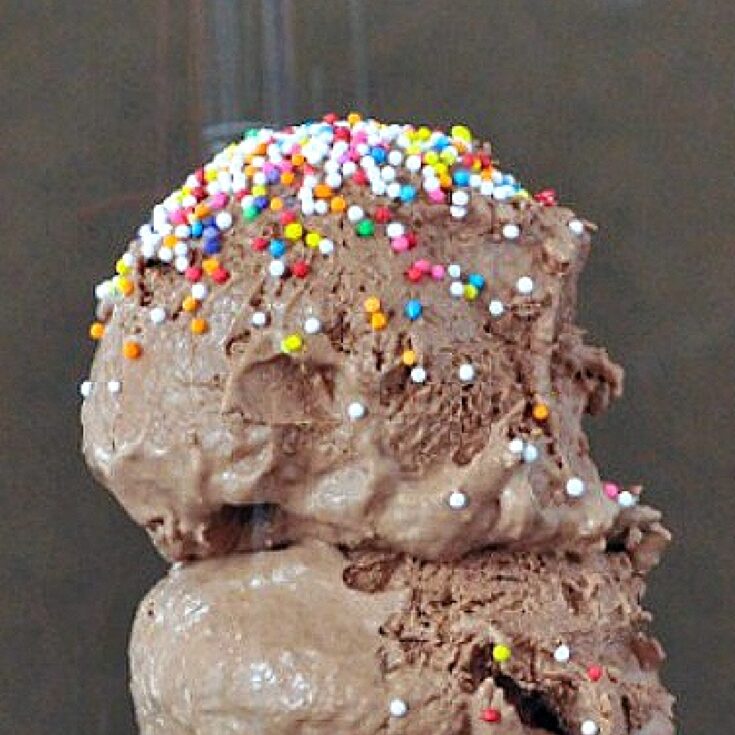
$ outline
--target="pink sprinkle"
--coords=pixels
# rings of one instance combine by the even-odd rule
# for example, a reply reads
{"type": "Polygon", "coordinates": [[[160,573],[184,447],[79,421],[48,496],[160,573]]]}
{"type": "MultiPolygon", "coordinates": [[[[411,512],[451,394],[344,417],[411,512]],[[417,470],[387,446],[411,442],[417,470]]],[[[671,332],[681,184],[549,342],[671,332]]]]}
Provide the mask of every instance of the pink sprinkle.
{"type": "Polygon", "coordinates": [[[194,266],[189,266],[186,270],[184,274],[186,279],[192,283],[197,282],[202,278],[202,269],[194,266]]]}
{"type": "Polygon", "coordinates": [[[431,276],[434,280],[439,281],[443,279],[445,274],[445,270],[444,266],[438,264],[431,267],[431,276]]]}
{"type": "Polygon", "coordinates": [[[177,225],[188,224],[186,216],[186,213],[182,207],[178,209],[174,210],[170,213],[169,217],[170,223],[177,225]]]}
{"type": "Polygon", "coordinates": [[[613,500],[617,498],[620,492],[618,485],[612,482],[603,482],[603,488],[604,492],[607,497],[613,500]]]}
{"type": "Polygon", "coordinates": [[[434,203],[443,203],[445,199],[444,194],[440,189],[434,189],[428,193],[429,199],[434,203]]]}
{"type": "Polygon", "coordinates": [[[211,209],[220,209],[224,208],[227,204],[229,198],[227,194],[223,193],[217,193],[210,198],[209,205],[211,209]]]}
{"type": "Polygon", "coordinates": [[[424,274],[429,274],[432,268],[431,264],[428,260],[422,259],[418,259],[420,260],[415,261],[414,266],[424,274]]]}
{"type": "Polygon", "coordinates": [[[409,243],[408,239],[404,236],[400,236],[391,240],[391,248],[397,253],[404,252],[409,249],[409,243]]]}

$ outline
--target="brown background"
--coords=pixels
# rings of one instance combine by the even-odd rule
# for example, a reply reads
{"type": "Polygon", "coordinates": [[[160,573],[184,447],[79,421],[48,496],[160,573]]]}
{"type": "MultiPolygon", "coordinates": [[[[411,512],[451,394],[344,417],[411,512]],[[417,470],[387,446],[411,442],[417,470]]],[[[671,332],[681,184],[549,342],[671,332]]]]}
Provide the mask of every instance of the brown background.
{"type": "Polygon", "coordinates": [[[376,116],[443,123],[459,118],[494,140],[504,165],[521,173],[532,188],[555,184],[564,199],[602,226],[582,291],[581,320],[628,368],[626,396],[608,416],[590,425],[594,449],[605,475],[647,484],[649,500],[664,508],[677,537],[664,566],[651,580],[649,603],[671,657],[664,677],[680,698],[681,733],[735,733],[733,589],[734,453],[732,414],[734,402],[735,222],[734,181],[735,4],[730,0],[565,0],[405,1],[291,0],[292,43],[264,43],[262,3],[114,0],[0,2],[0,214],[1,236],[0,505],[0,732],[28,735],[126,735],[134,732],[125,680],[125,640],[136,602],[164,569],[143,535],[87,474],[78,454],[77,382],[84,378],[91,352],[84,333],[93,308],[92,285],[109,273],[117,253],[145,215],[148,203],[174,185],[203,157],[202,127],[229,117],[305,116],[361,104],[376,116]],[[237,19],[223,39],[222,12],[237,19]],[[283,51],[278,62],[261,62],[274,49],[283,51]]]}

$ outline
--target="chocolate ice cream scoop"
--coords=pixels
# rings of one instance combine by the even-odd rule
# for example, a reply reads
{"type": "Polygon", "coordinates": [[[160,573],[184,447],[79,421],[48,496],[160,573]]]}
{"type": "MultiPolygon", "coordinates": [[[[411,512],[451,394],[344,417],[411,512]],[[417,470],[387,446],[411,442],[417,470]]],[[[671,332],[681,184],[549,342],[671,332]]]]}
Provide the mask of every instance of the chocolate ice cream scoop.
{"type": "MultiPolygon", "coordinates": [[[[176,567],[146,596],[137,613],[130,649],[133,694],[142,735],[342,735],[392,733],[407,735],[526,735],[596,733],[603,735],[672,735],[671,700],[656,676],[663,656],[660,645],[645,632],[649,617],[639,604],[644,585],[631,548],[580,557],[561,553],[479,552],[457,562],[425,562],[387,552],[340,552],[317,541],[283,550],[200,561],[176,567]]],[[[665,540],[653,522],[644,533],[656,545],[665,540]]]]}
{"type": "Polygon", "coordinates": [[[355,548],[381,548],[433,559],[450,559],[483,547],[600,549],[622,506],[604,491],[580,425],[582,413],[602,411],[621,388],[621,371],[601,350],[585,345],[573,322],[577,279],[589,249],[591,227],[545,192],[535,198],[495,166],[489,149],[458,125],[449,132],[328,116],[324,121],[285,129],[253,131],[220,153],[160,205],[117,264],[117,275],[97,286],[98,318],[91,331],[100,340],[83,406],[84,450],[89,465],[169,559],[188,559],[315,538],[355,548]]]}

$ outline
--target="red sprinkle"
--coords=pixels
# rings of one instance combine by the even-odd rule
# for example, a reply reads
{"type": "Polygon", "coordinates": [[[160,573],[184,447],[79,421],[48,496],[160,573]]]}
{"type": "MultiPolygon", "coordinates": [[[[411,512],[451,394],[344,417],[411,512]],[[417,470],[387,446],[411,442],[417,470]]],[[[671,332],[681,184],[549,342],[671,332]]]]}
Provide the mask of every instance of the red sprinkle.
{"type": "Polygon", "coordinates": [[[534,199],[545,206],[553,206],[557,204],[556,191],[550,188],[540,191],[534,195],[534,199]]]}
{"type": "Polygon", "coordinates": [[[262,237],[257,237],[253,239],[251,245],[252,249],[257,252],[262,252],[267,248],[269,243],[267,239],[262,237]]]}
{"type": "Polygon", "coordinates": [[[203,272],[201,268],[194,266],[190,266],[185,270],[184,274],[186,279],[190,282],[194,283],[199,281],[202,277],[203,272]]]}
{"type": "Polygon", "coordinates": [[[602,677],[603,671],[602,667],[596,665],[588,666],[587,672],[588,678],[593,682],[598,682],[602,677]]]}
{"type": "Polygon", "coordinates": [[[419,282],[422,278],[424,274],[420,269],[415,266],[411,266],[406,272],[406,276],[410,281],[415,283],[419,282]]]}
{"type": "Polygon", "coordinates": [[[338,118],[336,114],[334,113],[328,113],[323,116],[324,123],[325,122],[331,125],[336,122],[338,118]]]}
{"type": "Polygon", "coordinates": [[[366,173],[362,169],[358,169],[353,175],[352,178],[353,182],[359,185],[364,185],[368,183],[368,178],[366,173]]]}
{"type": "Polygon", "coordinates": [[[306,261],[302,260],[297,260],[291,265],[291,270],[294,275],[299,278],[305,278],[309,273],[310,269],[309,265],[306,261]]]}
{"type": "Polygon", "coordinates": [[[280,221],[282,225],[293,223],[296,219],[296,213],[292,210],[284,210],[280,216],[280,221]]]}
{"type": "Polygon", "coordinates": [[[389,208],[384,206],[379,206],[374,212],[373,218],[377,223],[381,224],[385,224],[389,222],[391,218],[391,212],[389,208]]]}
{"type": "Polygon", "coordinates": [[[218,284],[224,284],[229,279],[230,275],[229,271],[223,267],[219,266],[212,272],[211,277],[214,282],[218,284]]]}
{"type": "Polygon", "coordinates": [[[414,248],[418,243],[418,239],[416,233],[411,231],[405,235],[408,241],[409,249],[414,248]]]}
{"type": "Polygon", "coordinates": [[[488,708],[483,710],[481,714],[481,719],[486,722],[491,723],[496,723],[501,721],[501,714],[499,710],[492,708],[488,708]]]}

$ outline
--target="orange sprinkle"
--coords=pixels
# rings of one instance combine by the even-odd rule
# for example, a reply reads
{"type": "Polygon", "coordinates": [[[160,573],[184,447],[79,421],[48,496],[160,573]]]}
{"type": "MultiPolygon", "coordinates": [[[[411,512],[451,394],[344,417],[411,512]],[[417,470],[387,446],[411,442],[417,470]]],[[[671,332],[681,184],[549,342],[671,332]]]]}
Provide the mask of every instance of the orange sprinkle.
{"type": "Polygon", "coordinates": [[[452,177],[444,173],[439,176],[439,182],[442,189],[448,189],[452,187],[452,177]]]}
{"type": "Polygon", "coordinates": [[[205,333],[208,329],[208,324],[206,320],[202,318],[195,318],[191,320],[190,328],[193,334],[201,334],[205,333]]]}
{"type": "Polygon", "coordinates": [[[141,356],[142,352],[142,348],[140,344],[133,340],[128,340],[123,343],[122,352],[123,356],[128,359],[132,360],[137,359],[141,356]]]}
{"type": "Polygon", "coordinates": [[[356,112],[352,112],[348,114],[347,119],[348,123],[352,126],[361,121],[362,118],[360,114],[356,112]]]}
{"type": "Polygon", "coordinates": [[[182,305],[182,309],[186,312],[190,313],[194,312],[198,309],[199,303],[193,296],[188,296],[183,299],[182,305]]]}
{"type": "Polygon", "coordinates": [[[302,166],[305,162],[305,157],[300,153],[294,153],[291,158],[292,164],[297,167],[302,166]]]}
{"type": "Polygon", "coordinates": [[[265,155],[267,151],[267,147],[266,143],[260,143],[255,150],[255,154],[259,156],[261,156],[265,155]]]}
{"type": "Polygon", "coordinates": [[[492,178],[493,170],[492,166],[487,168],[483,169],[480,175],[482,180],[488,180],[492,178]]]}
{"type": "Polygon", "coordinates": [[[277,212],[282,210],[284,206],[283,200],[279,197],[273,197],[271,200],[269,205],[271,210],[277,212]]]}
{"type": "Polygon", "coordinates": [[[281,175],[280,179],[282,184],[287,186],[293,184],[295,179],[295,174],[291,171],[284,171],[281,175]]]}
{"type": "Polygon", "coordinates": [[[174,248],[178,242],[178,238],[174,234],[170,233],[165,235],[163,239],[163,244],[167,247],[174,248]]]}
{"type": "Polygon", "coordinates": [[[251,177],[256,173],[258,172],[258,168],[252,165],[249,165],[245,167],[244,172],[246,176],[251,177]]]}
{"type": "Polygon", "coordinates": [[[195,216],[200,219],[207,217],[210,213],[210,207],[205,203],[200,203],[195,206],[194,211],[195,216]]]}
{"type": "Polygon", "coordinates": [[[90,325],[89,330],[89,335],[91,339],[96,340],[101,339],[104,334],[105,329],[104,325],[100,322],[95,322],[90,325]]]}
{"type": "Polygon", "coordinates": [[[219,260],[216,258],[207,258],[202,261],[202,268],[206,274],[211,276],[214,271],[220,266],[219,260]]]}
{"type": "Polygon", "coordinates": [[[410,349],[406,349],[402,354],[402,363],[407,366],[412,366],[416,364],[417,357],[415,351],[410,349]]]}
{"type": "Polygon", "coordinates": [[[381,303],[379,298],[375,296],[371,296],[366,299],[364,303],[364,308],[367,313],[371,314],[379,312],[381,307],[381,303]]]}
{"type": "Polygon", "coordinates": [[[317,184],[314,188],[314,196],[318,199],[329,199],[333,193],[331,188],[326,184],[320,183],[322,184],[317,184]]]}
{"type": "Polygon", "coordinates": [[[371,314],[371,327],[375,330],[382,330],[387,324],[387,318],[385,314],[380,311],[371,314]]]}
{"type": "Polygon", "coordinates": [[[535,420],[540,421],[545,421],[549,416],[549,408],[546,404],[542,403],[538,403],[533,406],[532,413],[535,420]]]}
{"type": "Polygon", "coordinates": [[[331,211],[337,213],[346,211],[347,203],[343,196],[334,196],[331,200],[330,205],[331,211]]]}
{"type": "Polygon", "coordinates": [[[130,279],[121,276],[117,283],[117,285],[121,293],[125,296],[129,296],[134,292],[134,285],[130,279]]]}

